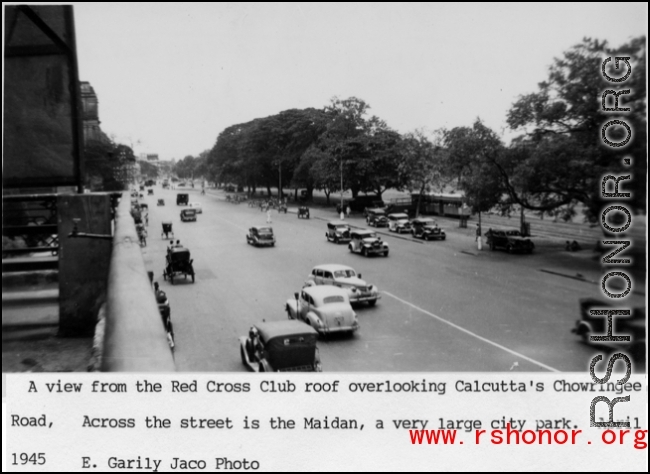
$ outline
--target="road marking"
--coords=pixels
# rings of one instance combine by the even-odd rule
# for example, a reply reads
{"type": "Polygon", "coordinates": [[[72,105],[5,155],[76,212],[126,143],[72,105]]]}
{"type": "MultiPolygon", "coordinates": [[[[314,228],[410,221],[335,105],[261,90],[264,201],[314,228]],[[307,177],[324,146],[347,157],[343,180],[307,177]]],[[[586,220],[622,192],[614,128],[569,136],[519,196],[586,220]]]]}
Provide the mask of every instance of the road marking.
{"type": "Polygon", "coordinates": [[[434,314],[421,308],[386,291],[382,291],[387,295],[401,302],[406,305],[411,307],[438,320],[467,334],[516,356],[526,360],[534,364],[553,372],[561,372],[561,371],[526,356],[501,345],[488,339],[478,335],[441,317],[434,314]]]}

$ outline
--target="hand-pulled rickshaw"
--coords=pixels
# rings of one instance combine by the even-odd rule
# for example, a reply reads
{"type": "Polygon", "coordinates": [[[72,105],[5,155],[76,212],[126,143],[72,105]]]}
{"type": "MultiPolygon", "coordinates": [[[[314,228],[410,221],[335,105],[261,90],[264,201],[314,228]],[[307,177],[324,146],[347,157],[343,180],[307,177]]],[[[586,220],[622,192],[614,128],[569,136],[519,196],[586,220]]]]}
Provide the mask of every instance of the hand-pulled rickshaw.
{"type": "Polygon", "coordinates": [[[172,285],[174,284],[174,275],[183,274],[186,279],[188,275],[190,275],[194,284],[195,280],[195,273],[192,265],[193,261],[190,257],[190,252],[188,249],[181,247],[170,247],[166,257],[166,267],[163,273],[163,277],[166,281],[168,277],[172,285]]]}
{"type": "Polygon", "coordinates": [[[166,239],[170,238],[168,234],[171,234],[171,238],[174,238],[174,234],[172,230],[172,223],[170,222],[164,222],[162,223],[162,227],[161,238],[164,234],[164,238],[166,239]]]}
{"type": "Polygon", "coordinates": [[[308,207],[304,206],[300,206],[298,210],[298,215],[297,213],[298,218],[304,218],[309,219],[310,217],[310,212],[308,207]]]}

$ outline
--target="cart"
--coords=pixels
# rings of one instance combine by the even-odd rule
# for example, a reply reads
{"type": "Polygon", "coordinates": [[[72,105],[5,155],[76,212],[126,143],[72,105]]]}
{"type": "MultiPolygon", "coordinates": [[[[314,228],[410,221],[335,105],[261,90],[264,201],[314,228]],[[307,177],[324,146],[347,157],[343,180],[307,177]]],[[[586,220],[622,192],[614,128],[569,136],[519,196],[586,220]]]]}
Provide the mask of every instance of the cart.
{"type": "Polygon", "coordinates": [[[301,206],[300,208],[299,206],[297,217],[300,218],[304,218],[309,219],[310,217],[310,213],[309,208],[305,206],[301,206]]]}
{"type": "Polygon", "coordinates": [[[174,238],[174,234],[172,230],[172,223],[170,222],[163,222],[162,224],[162,228],[161,237],[165,236],[163,237],[166,239],[170,238],[169,235],[170,233],[172,239],[174,238]]]}
{"type": "Polygon", "coordinates": [[[190,258],[190,252],[188,249],[181,247],[174,247],[169,249],[166,258],[166,266],[162,276],[165,280],[169,279],[172,285],[174,284],[174,279],[175,275],[181,274],[185,276],[186,279],[188,275],[190,275],[194,284],[195,280],[195,275],[193,267],[193,259],[190,258]]]}

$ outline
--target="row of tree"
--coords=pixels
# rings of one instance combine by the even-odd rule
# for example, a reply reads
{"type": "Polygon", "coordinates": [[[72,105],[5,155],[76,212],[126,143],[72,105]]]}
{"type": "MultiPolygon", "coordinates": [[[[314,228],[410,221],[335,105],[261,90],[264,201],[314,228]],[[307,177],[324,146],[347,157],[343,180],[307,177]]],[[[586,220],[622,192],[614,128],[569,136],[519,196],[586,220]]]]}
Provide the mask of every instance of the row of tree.
{"type": "MultiPolygon", "coordinates": [[[[420,193],[451,188],[463,190],[467,202],[475,211],[482,212],[499,205],[504,208],[515,205],[544,214],[581,205],[589,219],[595,220],[602,207],[600,181],[604,175],[634,172],[635,180],[625,183],[626,191],[633,191],[633,208],[645,211],[646,183],[646,63],[645,38],[641,36],[614,50],[605,42],[587,38],[555,60],[538,91],[519,98],[508,111],[507,122],[511,129],[522,133],[507,146],[496,133],[477,119],[473,125],[428,133],[418,130],[403,135],[390,128],[383,120],[369,114],[369,105],[359,98],[334,99],[323,109],[291,109],[272,116],[228,127],[220,133],[214,147],[197,157],[186,157],[177,164],[175,170],[180,177],[203,175],[216,182],[233,183],[253,191],[259,188],[306,188],[309,197],[316,188],[327,195],[349,189],[354,197],[361,192],[380,195],[389,188],[420,193]],[[602,125],[613,117],[601,107],[601,94],[617,85],[606,81],[601,72],[602,61],[609,56],[629,56],[634,72],[623,86],[632,93],[620,96],[621,106],[631,108],[623,117],[634,132],[632,141],[620,150],[604,146],[600,138],[602,125]],[[622,157],[632,157],[632,167],[624,166],[622,157]]],[[[611,141],[621,141],[627,132],[621,127],[610,127],[608,134],[611,141]]]]}

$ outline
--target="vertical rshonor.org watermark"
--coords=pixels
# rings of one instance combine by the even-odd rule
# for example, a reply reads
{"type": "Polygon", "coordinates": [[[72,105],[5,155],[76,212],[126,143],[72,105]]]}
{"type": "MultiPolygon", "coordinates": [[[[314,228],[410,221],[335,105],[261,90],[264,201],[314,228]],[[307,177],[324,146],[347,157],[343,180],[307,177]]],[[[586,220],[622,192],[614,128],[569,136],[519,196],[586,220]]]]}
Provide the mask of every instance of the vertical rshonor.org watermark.
{"type": "MultiPolygon", "coordinates": [[[[633,179],[631,174],[617,176],[611,174],[603,176],[601,195],[606,202],[610,200],[603,211],[601,217],[602,225],[606,231],[616,234],[625,232],[632,224],[632,214],[624,204],[632,198],[632,192],[619,192],[620,182],[633,179]],[[607,215],[612,212],[622,213],[627,217],[624,225],[617,227],[610,225],[607,220],[607,215]],[[609,181],[613,181],[613,188],[610,184],[608,192],[609,181]]],[[[601,138],[606,146],[618,149],[626,146],[632,140],[633,130],[625,120],[625,114],[631,111],[631,107],[619,107],[620,96],[630,94],[630,89],[606,89],[602,94],[602,111],[606,113],[618,113],[602,125],[601,138]],[[621,141],[613,141],[608,138],[608,129],[615,126],[622,127],[626,130],[626,138],[621,141]],[[607,107],[607,97],[613,95],[614,107],[607,107]]],[[[590,406],[590,427],[630,428],[630,421],[614,421],[614,409],[617,402],[630,402],[630,395],[611,399],[604,396],[598,396],[593,399],[590,406]],[[595,417],[595,407],[600,402],[606,402],[610,411],[608,421],[596,422],[595,417]]],[[[632,281],[625,271],[614,269],[603,276],[601,286],[604,295],[616,301],[626,297],[632,291],[632,281]],[[625,281],[625,289],[620,292],[610,291],[607,286],[608,279],[616,277],[621,278],[625,281]]],[[[631,342],[630,334],[613,334],[613,317],[618,316],[631,316],[631,309],[623,307],[615,309],[590,309],[590,315],[595,316],[607,317],[607,331],[606,335],[590,336],[591,342],[631,342]]],[[[604,358],[600,353],[591,360],[590,375],[594,382],[601,384],[607,383],[611,377],[613,366],[617,360],[622,359],[626,365],[626,374],[615,383],[624,384],[631,377],[632,365],[630,358],[625,354],[618,352],[611,356],[608,362],[605,377],[599,378],[595,373],[596,364],[604,358]]],[[[601,67],[603,77],[610,83],[624,83],[632,76],[632,67],[629,61],[630,57],[614,56],[614,68],[618,73],[622,73],[621,68],[624,64],[626,69],[625,74],[615,78],[608,75],[607,68],[613,57],[605,58],[601,67]]],[[[612,258],[631,245],[631,240],[603,240],[603,245],[618,246],[614,251],[604,256],[602,260],[604,265],[631,265],[631,258],[612,258]]],[[[623,166],[630,166],[633,158],[623,155],[623,166]]]]}

